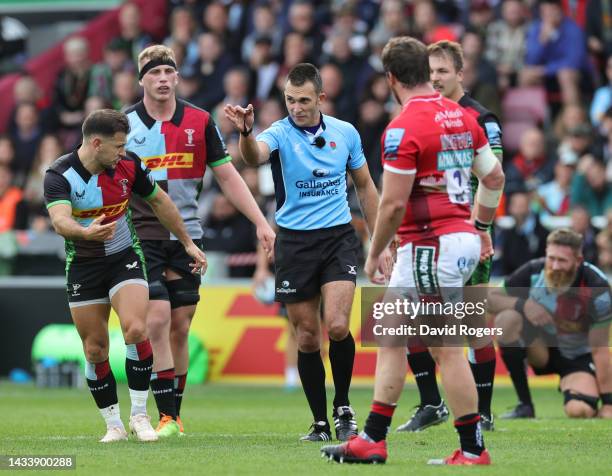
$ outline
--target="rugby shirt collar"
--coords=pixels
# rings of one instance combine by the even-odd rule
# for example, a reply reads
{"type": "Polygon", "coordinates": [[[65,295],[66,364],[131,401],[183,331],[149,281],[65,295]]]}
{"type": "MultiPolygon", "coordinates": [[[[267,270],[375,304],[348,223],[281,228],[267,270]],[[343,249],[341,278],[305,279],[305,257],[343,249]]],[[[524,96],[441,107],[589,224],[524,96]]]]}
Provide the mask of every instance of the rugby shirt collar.
{"type": "MultiPolygon", "coordinates": [[[[292,120],[291,116],[288,115],[287,117],[290,124],[295,128],[305,134],[308,132],[303,128],[299,126],[292,120]]],[[[319,126],[323,131],[326,129],[326,125],[324,120],[324,116],[321,112],[320,115],[320,122],[319,126]]]]}
{"type": "MultiPolygon", "coordinates": [[[[148,114],[142,100],[136,104],[135,109],[140,119],[145,125],[150,130],[156,122],[156,120],[148,114]]],[[[183,119],[185,107],[183,101],[176,99],[176,106],[174,114],[170,120],[175,126],[179,127],[183,119]]]]}
{"type": "MultiPolygon", "coordinates": [[[[78,154],[78,151],[81,146],[79,143],[73,151],[70,157],[70,162],[71,166],[84,181],[86,184],[91,179],[92,175],[84,166],[78,154]]],[[[112,178],[115,172],[115,169],[104,169],[99,175],[106,173],[108,175],[112,178]]]]}

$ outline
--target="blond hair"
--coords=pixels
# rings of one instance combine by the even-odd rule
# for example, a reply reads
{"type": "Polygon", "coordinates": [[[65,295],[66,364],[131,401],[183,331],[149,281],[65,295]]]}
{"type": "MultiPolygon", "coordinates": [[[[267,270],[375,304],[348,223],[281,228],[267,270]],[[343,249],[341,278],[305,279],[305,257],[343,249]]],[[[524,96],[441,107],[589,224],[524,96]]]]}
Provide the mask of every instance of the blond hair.
{"type": "Polygon", "coordinates": [[[150,61],[155,60],[166,61],[171,60],[174,62],[176,62],[175,56],[173,50],[168,47],[164,45],[153,45],[146,48],[139,54],[138,59],[138,66],[139,72],[144,65],[150,61]]]}

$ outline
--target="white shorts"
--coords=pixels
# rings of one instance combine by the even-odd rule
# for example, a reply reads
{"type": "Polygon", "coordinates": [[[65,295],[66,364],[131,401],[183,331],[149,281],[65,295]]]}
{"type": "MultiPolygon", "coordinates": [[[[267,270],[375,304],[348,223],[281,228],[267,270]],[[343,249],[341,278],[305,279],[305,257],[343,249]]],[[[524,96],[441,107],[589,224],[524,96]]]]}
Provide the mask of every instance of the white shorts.
{"type": "Polygon", "coordinates": [[[460,232],[406,244],[397,250],[397,260],[390,280],[389,287],[405,288],[414,288],[421,295],[432,295],[439,294],[441,288],[462,288],[469,279],[479,262],[481,247],[480,237],[474,233],[460,232]]]}

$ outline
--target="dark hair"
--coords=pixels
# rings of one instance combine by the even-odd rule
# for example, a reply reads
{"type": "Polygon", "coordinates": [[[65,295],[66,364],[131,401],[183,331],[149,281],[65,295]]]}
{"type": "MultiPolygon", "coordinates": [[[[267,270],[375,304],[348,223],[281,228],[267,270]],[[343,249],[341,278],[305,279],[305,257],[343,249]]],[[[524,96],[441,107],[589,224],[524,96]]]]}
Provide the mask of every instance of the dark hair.
{"type": "Polygon", "coordinates": [[[100,109],[89,114],[83,123],[82,129],[83,137],[90,137],[93,135],[99,135],[107,137],[112,137],[118,132],[128,134],[130,128],[128,118],[124,113],[110,109],[100,109]]]}
{"type": "Polygon", "coordinates": [[[382,52],[382,61],[385,72],[390,73],[395,77],[406,87],[411,88],[430,82],[429,55],[427,48],[423,43],[416,39],[408,36],[403,36],[390,39],[385,46],[382,52]]]}
{"type": "Polygon", "coordinates": [[[427,49],[430,56],[438,56],[446,57],[452,61],[456,72],[463,70],[463,51],[461,45],[458,43],[446,40],[442,40],[428,46],[427,49]]]}
{"type": "Polygon", "coordinates": [[[551,244],[570,247],[576,254],[582,254],[583,238],[581,234],[569,228],[560,228],[551,232],[548,236],[546,241],[547,245],[551,244]]]}
{"type": "Polygon", "coordinates": [[[286,79],[294,86],[303,86],[309,80],[314,86],[316,94],[320,94],[323,88],[322,81],[319,71],[312,63],[299,63],[291,69],[286,79]]]}

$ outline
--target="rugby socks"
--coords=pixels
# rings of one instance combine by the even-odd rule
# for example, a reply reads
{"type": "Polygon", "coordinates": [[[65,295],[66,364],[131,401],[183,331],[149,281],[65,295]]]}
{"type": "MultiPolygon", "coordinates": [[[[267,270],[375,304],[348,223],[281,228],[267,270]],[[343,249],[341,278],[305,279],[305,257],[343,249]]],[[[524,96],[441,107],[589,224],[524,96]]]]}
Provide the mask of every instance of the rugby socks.
{"type": "Polygon", "coordinates": [[[482,414],[491,415],[491,405],[496,364],[496,357],[494,345],[491,343],[487,346],[480,349],[470,349],[468,354],[470,365],[475,381],[478,394],[478,411],[482,414]]]}
{"type": "Polygon", "coordinates": [[[378,442],[385,439],[390,427],[393,415],[397,405],[395,404],[388,404],[376,401],[372,401],[371,410],[366,421],[363,433],[368,437],[364,439],[369,439],[375,442],[378,442]]]}
{"type": "Polygon", "coordinates": [[[151,373],[151,380],[150,384],[152,393],[156,402],[160,419],[165,415],[171,416],[175,420],[177,416],[177,400],[175,386],[175,369],[171,368],[151,373]]]}
{"type": "Polygon", "coordinates": [[[329,356],[335,389],[335,395],[333,403],[334,409],[343,406],[349,406],[349,390],[351,382],[355,355],[355,341],[350,331],[347,336],[342,341],[335,341],[330,338],[329,352],[329,356]]]}
{"type": "Polygon", "coordinates": [[[117,388],[115,379],[107,358],[104,362],[96,363],[87,362],[85,371],[86,375],[87,384],[96,403],[98,409],[107,409],[114,406],[118,409],[118,405],[117,388]]]}
{"type": "Polygon", "coordinates": [[[521,403],[533,406],[533,404],[528,384],[527,374],[525,365],[526,353],[526,349],[517,341],[500,347],[502,358],[507,368],[519,400],[521,403]]]}
{"type": "Polygon", "coordinates": [[[327,408],[325,384],[325,371],[319,350],[312,352],[302,352],[298,350],[298,369],[303,388],[315,422],[322,421],[328,423],[327,414],[327,408]]]}
{"type": "Polygon", "coordinates": [[[131,411],[131,415],[142,414],[146,414],[146,404],[153,363],[153,356],[150,341],[147,339],[139,343],[133,344],[126,344],[126,361],[125,366],[130,396],[132,404],[131,411]]]}
{"type": "Polygon", "coordinates": [[[481,455],[485,448],[480,425],[480,416],[475,413],[465,415],[456,419],[454,423],[455,428],[459,435],[461,448],[462,451],[467,458],[471,457],[476,458],[481,455]]]}
{"type": "Polygon", "coordinates": [[[99,410],[106,423],[107,428],[114,428],[112,427],[124,428],[123,422],[121,421],[119,404],[118,403],[105,408],[100,408],[99,410]]]}
{"type": "Polygon", "coordinates": [[[184,391],[186,384],[187,373],[179,375],[176,375],[174,379],[174,394],[176,413],[177,418],[180,414],[181,405],[184,391]]]}
{"type": "Polygon", "coordinates": [[[423,406],[427,405],[438,406],[441,402],[441,396],[438,387],[435,374],[436,366],[435,361],[426,347],[420,346],[410,346],[407,357],[409,365],[414,375],[419,393],[420,397],[420,404],[423,406]]]}

